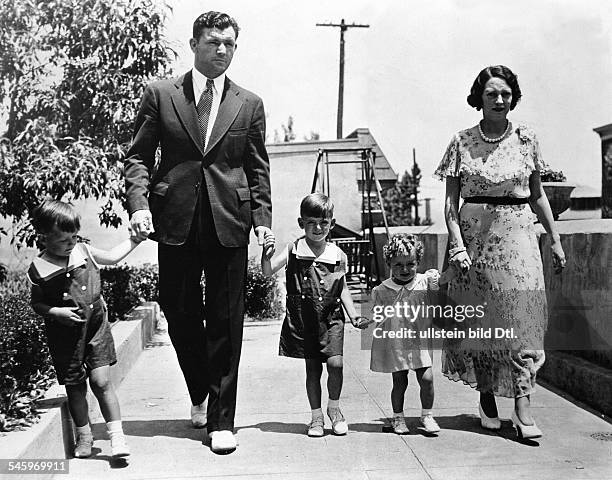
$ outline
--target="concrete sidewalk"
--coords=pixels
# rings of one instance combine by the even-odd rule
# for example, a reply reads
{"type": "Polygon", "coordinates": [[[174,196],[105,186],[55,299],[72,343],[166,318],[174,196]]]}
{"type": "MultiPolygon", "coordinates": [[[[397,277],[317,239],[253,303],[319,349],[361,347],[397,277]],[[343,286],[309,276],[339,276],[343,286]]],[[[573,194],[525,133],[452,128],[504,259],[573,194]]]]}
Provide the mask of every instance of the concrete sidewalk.
{"type": "Polygon", "coordinates": [[[566,479],[612,479],[612,425],[540,386],[533,399],[534,415],[545,436],[537,442],[519,442],[509,419],[513,402],[502,398],[498,403],[503,426],[500,433],[481,430],[477,414],[477,393],[464,385],[451,382],[440,375],[440,353],[436,353],[434,363],[436,398],[434,410],[442,430],[437,437],[424,436],[416,427],[420,410],[416,380],[412,372],[406,399],[406,412],[410,435],[402,436],[382,432],[382,425],[391,413],[390,400],[391,376],[369,372],[369,351],[360,350],[360,333],[347,324],[345,343],[345,374],[341,405],[350,429],[346,437],[334,437],[326,423],[326,436],[318,439],[307,437],[305,433],[310,414],[304,387],[305,375],[303,361],[277,357],[280,323],[247,326],[245,330],[239,385],[236,430],[239,446],[233,454],[220,456],[211,453],[206,431],[191,428],[189,418],[189,400],[173,349],[165,332],[158,333],[150,347],[146,349],[119,389],[125,430],[132,452],[128,465],[110,462],[109,447],[102,419],[95,419],[95,455],[89,459],[70,461],[70,479],[107,478],[152,479],[207,478],[308,479],[312,478],[357,479],[566,479]]]}

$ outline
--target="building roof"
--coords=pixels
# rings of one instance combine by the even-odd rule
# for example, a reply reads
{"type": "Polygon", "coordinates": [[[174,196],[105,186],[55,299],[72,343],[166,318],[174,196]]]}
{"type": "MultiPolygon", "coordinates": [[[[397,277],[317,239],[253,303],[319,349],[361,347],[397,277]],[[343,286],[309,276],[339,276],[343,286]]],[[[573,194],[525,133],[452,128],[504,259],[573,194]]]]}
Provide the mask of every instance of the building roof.
{"type": "MultiPolygon", "coordinates": [[[[290,157],[294,155],[302,156],[311,152],[315,160],[319,150],[326,149],[348,149],[362,147],[368,147],[372,149],[376,156],[375,161],[375,166],[376,176],[379,181],[397,181],[398,176],[389,163],[381,149],[368,128],[359,128],[350,133],[345,139],[331,140],[323,140],[296,142],[270,143],[266,145],[267,150],[269,157],[290,157]]],[[[332,155],[344,156],[353,155],[350,151],[349,152],[333,153],[332,155]]],[[[360,167],[356,171],[357,178],[361,178],[360,167]]]]}

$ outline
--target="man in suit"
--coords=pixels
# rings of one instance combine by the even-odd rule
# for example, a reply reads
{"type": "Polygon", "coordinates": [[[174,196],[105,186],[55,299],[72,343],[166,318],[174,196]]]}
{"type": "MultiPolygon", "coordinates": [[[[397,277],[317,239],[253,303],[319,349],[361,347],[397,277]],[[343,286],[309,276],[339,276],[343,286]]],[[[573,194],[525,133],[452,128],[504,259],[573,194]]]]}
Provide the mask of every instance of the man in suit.
{"type": "Polygon", "coordinates": [[[242,339],[248,239],[252,225],[260,245],[273,237],[271,230],[271,204],[268,157],[265,148],[265,116],[262,99],[232,82],[225,74],[234,54],[239,29],[234,19],[223,13],[209,11],[195,19],[190,46],[194,54],[194,68],[179,78],[155,82],[146,88],[135,124],[133,143],[126,156],[125,167],[127,202],[133,231],[141,238],[150,237],[158,242],[160,304],[168,321],[169,333],[190,394],[192,423],[196,427],[207,425],[213,452],[226,452],[236,449],[236,440],[233,434],[238,370],[242,339]],[[201,282],[202,270],[205,277],[205,302],[202,297],[201,282]],[[157,147],[161,146],[161,158],[157,166],[155,158],[157,147]]]}

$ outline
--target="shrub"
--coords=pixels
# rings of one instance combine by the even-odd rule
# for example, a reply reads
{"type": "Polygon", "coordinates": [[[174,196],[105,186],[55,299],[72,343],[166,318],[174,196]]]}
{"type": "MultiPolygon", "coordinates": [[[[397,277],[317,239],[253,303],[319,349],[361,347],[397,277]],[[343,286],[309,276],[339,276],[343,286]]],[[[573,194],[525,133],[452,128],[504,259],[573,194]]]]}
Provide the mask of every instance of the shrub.
{"type": "Polygon", "coordinates": [[[157,287],[158,279],[158,272],[157,265],[143,264],[144,265],[133,266],[123,265],[106,267],[101,270],[102,288],[102,294],[108,306],[109,318],[110,323],[121,319],[128,313],[130,309],[145,301],[158,301],[157,287]]]}
{"type": "Polygon", "coordinates": [[[30,306],[28,293],[7,295],[3,289],[0,292],[2,300],[0,307],[0,374],[0,431],[6,431],[30,425],[37,419],[35,401],[43,396],[46,390],[53,382],[55,376],[46,342],[43,319],[35,313],[30,306]]]}
{"type": "Polygon", "coordinates": [[[245,300],[245,311],[248,316],[260,319],[265,318],[272,318],[278,316],[281,310],[277,281],[276,276],[266,277],[261,270],[259,262],[255,257],[251,257],[248,261],[245,300]]]}
{"type": "Polygon", "coordinates": [[[565,174],[561,171],[556,171],[549,168],[540,171],[540,178],[542,182],[565,182],[566,178],[565,174]]]}

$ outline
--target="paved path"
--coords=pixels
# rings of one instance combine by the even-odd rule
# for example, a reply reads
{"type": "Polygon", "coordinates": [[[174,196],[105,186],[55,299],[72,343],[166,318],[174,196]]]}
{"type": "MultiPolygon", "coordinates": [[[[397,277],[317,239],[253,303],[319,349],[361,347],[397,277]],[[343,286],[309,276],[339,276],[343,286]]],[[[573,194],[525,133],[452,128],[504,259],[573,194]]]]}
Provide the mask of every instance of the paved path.
{"type": "Polygon", "coordinates": [[[245,328],[238,397],[236,428],[239,447],[233,454],[220,456],[210,452],[206,431],[191,429],[188,397],[173,350],[165,333],[159,333],[150,347],[146,349],[119,389],[125,429],[132,452],[129,464],[113,464],[109,458],[109,445],[101,418],[94,421],[95,456],[85,460],[70,460],[70,478],[189,479],[199,478],[240,479],[299,479],[322,478],[345,479],[441,479],[556,479],[612,479],[612,425],[540,386],[533,400],[534,415],[546,436],[538,442],[520,443],[509,420],[513,401],[501,398],[499,405],[504,428],[498,433],[482,431],[477,418],[477,393],[465,386],[451,382],[441,376],[439,351],[434,360],[436,397],[435,413],[442,430],[438,437],[426,437],[418,431],[416,424],[420,411],[415,377],[412,373],[406,400],[406,413],[411,433],[405,437],[383,432],[381,427],[391,412],[389,396],[391,383],[390,376],[369,372],[369,352],[360,349],[360,332],[347,325],[345,351],[345,379],[341,402],[350,430],[346,437],[334,437],[327,427],[326,437],[315,439],[307,437],[305,431],[310,414],[304,388],[305,373],[302,361],[277,357],[280,323],[245,328]]]}

